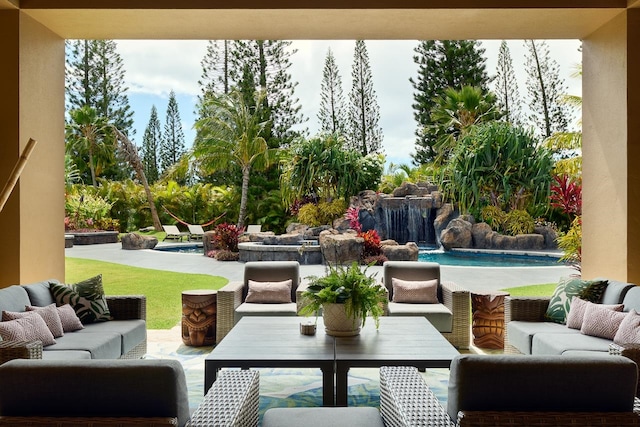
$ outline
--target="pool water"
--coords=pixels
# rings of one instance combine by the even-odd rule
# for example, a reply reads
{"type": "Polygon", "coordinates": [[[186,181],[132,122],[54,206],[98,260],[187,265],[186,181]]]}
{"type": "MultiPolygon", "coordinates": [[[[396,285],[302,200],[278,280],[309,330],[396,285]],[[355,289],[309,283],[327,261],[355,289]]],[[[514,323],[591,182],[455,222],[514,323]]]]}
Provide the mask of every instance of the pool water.
{"type": "Polygon", "coordinates": [[[428,262],[436,262],[442,265],[469,266],[484,267],[529,267],[552,266],[562,266],[567,264],[558,261],[558,258],[547,256],[518,255],[512,254],[499,254],[475,252],[465,252],[451,251],[447,252],[440,250],[421,250],[419,253],[419,261],[428,262]]]}
{"type": "Polygon", "coordinates": [[[203,244],[195,244],[193,245],[167,246],[158,246],[154,248],[154,250],[177,253],[188,253],[203,254],[203,244]]]}

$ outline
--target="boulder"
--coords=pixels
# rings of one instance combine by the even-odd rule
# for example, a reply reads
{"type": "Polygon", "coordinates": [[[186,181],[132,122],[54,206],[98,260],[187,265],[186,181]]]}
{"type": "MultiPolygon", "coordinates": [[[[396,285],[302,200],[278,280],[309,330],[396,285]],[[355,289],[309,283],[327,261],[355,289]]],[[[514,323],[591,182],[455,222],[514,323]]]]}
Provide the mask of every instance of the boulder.
{"type": "Polygon", "coordinates": [[[206,231],[203,236],[203,250],[205,255],[214,250],[217,249],[214,244],[213,241],[213,237],[215,233],[212,231],[206,231]]]}
{"type": "Polygon", "coordinates": [[[386,245],[382,246],[382,251],[386,258],[390,261],[418,261],[419,248],[416,243],[412,242],[408,242],[404,245],[386,245]]]}
{"type": "Polygon", "coordinates": [[[122,249],[129,250],[149,249],[153,249],[158,243],[158,239],[154,236],[148,236],[142,235],[135,233],[129,233],[121,237],[122,249]]]}
{"type": "Polygon", "coordinates": [[[437,210],[436,215],[434,222],[435,236],[441,236],[442,232],[448,225],[451,220],[456,217],[456,212],[452,204],[445,204],[437,210]]]}
{"type": "Polygon", "coordinates": [[[489,248],[492,249],[513,250],[517,250],[517,241],[515,236],[511,236],[499,234],[500,233],[496,233],[491,236],[490,243],[491,241],[489,248]]]}
{"type": "Polygon", "coordinates": [[[398,187],[394,189],[392,193],[393,197],[404,197],[408,195],[415,195],[419,193],[419,189],[418,185],[408,182],[404,182],[398,187]]]}
{"type": "Polygon", "coordinates": [[[549,226],[536,226],[534,232],[543,236],[544,238],[544,247],[547,249],[557,249],[557,231],[553,228],[549,226]]]}
{"type": "Polygon", "coordinates": [[[263,242],[267,238],[275,236],[275,233],[272,231],[262,231],[255,233],[245,233],[238,238],[239,242],[263,242]]]}
{"type": "Polygon", "coordinates": [[[310,227],[305,230],[303,235],[305,240],[317,240],[321,232],[330,229],[331,227],[327,225],[321,225],[323,226],[314,227],[310,227]]]}
{"type": "Polygon", "coordinates": [[[303,234],[299,233],[290,233],[286,234],[269,236],[266,236],[262,241],[264,245],[298,245],[302,243],[303,238],[303,234]]]}
{"type": "Polygon", "coordinates": [[[380,245],[381,247],[386,246],[393,246],[398,245],[397,241],[396,241],[392,239],[381,240],[380,245]]]}
{"type": "Polygon", "coordinates": [[[326,262],[330,263],[349,264],[355,261],[359,262],[362,255],[364,238],[359,237],[354,233],[348,233],[338,234],[332,230],[327,230],[320,233],[319,240],[320,247],[326,262]]]}
{"type": "Polygon", "coordinates": [[[304,233],[309,227],[308,225],[300,223],[292,223],[288,225],[286,229],[286,233],[304,233]]]}
{"type": "Polygon", "coordinates": [[[544,249],[544,236],[537,234],[521,234],[516,236],[516,249],[521,250],[540,250],[544,249]]]}
{"type": "Polygon", "coordinates": [[[445,250],[449,250],[453,248],[471,248],[473,243],[472,234],[472,224],[460,218],[457,218],[449,222],[448,228],[443,230],[440,237],[440,241],[445,250]]]}
{"type": "Polygon", "coordinates": [[[472,225],[472,229],[473,247],[479,249],[490,249],[491,235],[495,233],[487,223],[481,222],[483,223],[477,223],[472,225]]]}

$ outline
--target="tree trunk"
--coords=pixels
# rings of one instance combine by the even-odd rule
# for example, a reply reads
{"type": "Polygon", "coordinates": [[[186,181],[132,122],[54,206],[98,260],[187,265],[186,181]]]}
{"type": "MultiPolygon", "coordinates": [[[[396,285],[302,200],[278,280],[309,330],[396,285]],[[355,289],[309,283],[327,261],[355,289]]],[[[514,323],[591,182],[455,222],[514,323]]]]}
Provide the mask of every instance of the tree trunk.
{"type": "Polygon", "coordinates": [[[121,144],[126,155],[127,159],[134,169],[144,188],[146,194],[150,209],[155,231],[164,231],[158,215],[150,188],[145,174],[143,165],[137,153],[137,149],[131,142],[126,135],[114,126],[113,128],[116,134],[118,140],[121,144]]]}
{"type": "Polygon", "coordinates": [[[250,172],[250,167],[243,167],[242,176],[242,180],[241,201],[240,205],[238,222],[237,227],[242,229],[244,226],[244,221],[246,214],[248,195],[250,172]]]}

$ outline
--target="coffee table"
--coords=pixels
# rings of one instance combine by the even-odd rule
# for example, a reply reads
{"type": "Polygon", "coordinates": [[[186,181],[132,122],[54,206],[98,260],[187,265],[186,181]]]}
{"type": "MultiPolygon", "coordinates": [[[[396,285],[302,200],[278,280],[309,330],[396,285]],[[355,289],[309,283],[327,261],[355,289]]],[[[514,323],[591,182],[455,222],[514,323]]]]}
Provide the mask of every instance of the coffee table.
{"type": "Polygon", "coordinates": [[[414,366],[420,369],[431,368],[449,368],[451,360],[460,353],[440,333],[425,317],[413,317],[395,316],[395,317],[380,317],[380,326],[377,331],[373,319],[367,319],[366,323],[359,335],[351,337],[336,337],[336,406],[347,406],[348,370],[353,367],[410,366],[414,366]]]}
{"type": "Polygon", "coordinates": [[[320,317],[316,334],[311,336],[299,334],[299,325],[302,318],[296,317],[243,317],[205,359],[205,394],[215,380],[219,369],[233,367],[248,369],[254,367],[270,367],[283,368],[290,367],[321,368],[323,379],[323,405],[328,406],[347,406],[348,370],[353,367],[412,366],[419,368],[449,367],[452,359],[460,353],[423,317],[399,317],[380,317],[380,328],[376,331],[373,319],[367,319],[366,324],[358,336],[350,337],[334,337],[326,335],[320,317]]]}
{"type": "MultiPolygon", "coordinates": [[[[322,371],[323,383],[323,405],[334,406],[334,375],[335,343],[333,338],[324,334],[324,327],[318,327],[315,335],[302,335],[299,327],[302,317],[258,317],[248,316],[241,319],[205,359],[205,394],[216,379],[217,373],[221,368],[236,367],[245,369],[263,367],[288,368],[318,368],[322,371]]],[[[323,325],[319,319],[319,326],[323,325]]]]}

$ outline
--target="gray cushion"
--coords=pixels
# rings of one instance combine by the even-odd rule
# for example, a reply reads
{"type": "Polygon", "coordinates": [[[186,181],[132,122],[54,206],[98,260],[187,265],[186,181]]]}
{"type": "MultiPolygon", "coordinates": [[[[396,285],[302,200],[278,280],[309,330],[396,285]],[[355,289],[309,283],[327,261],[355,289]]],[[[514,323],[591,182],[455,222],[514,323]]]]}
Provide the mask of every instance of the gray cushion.
{"type": "Polygon", "coordinates": [[[384,425],[378,409],[371,407],[337,407],[333,408],[327,407],[319,408],[273,408],[266,411],[263,418],[262,427],[330,427],[339,426],[360,427],[383,427],[384,425]]]}
{"type": "Polygon", "coordinates": [[[50,283],[60,283],[56,280],[51,279],[46,281],[25,285],[22,287],[27,291],[32,306],[38,306],[43,307],[51,304],[56,302],[50,290],[50,283]]]}
{"type": "Polygon", "coordinates": [[[0,366],[0,414],[7,416],[35,416],[128,417],[177,417],[182,427],[189,419],[188,397],[184,372],[179,362],[174,360],[84,360],[62,361],[36,360],[13,360],[0,366]]]}
{"type": "Polygon", "coordinates": [[[565,351],[572,350],[579,350],[609,352],[609,345],[612,341],[608,339],[582,334],[580,333],[572,334],[538,333],[533,337],[532,348],[532,354],[537,355],[562,355],[565,351]]]}
{"type": "Polygon", "coordinates": [[[635,309],[638,312],[640,312],[640,286],[634,286],[629,289],[624,298],[622,302],[624,305],[624,311],[628,313],[631,309],[635,309]]]}
{"type": "Polygon", "coordinates": [[[146,339],[146,324],[144,320],[141,320],[122,320],[94,323],[85,325],[85,328],[76,332],[82,334],[89,333],[115,332],[121,335],[121,354],[124,354],[128,352],[146,339]]]}
{"type": "Polygon", "coordinates": [[[57,339],[55,344],[45,347],[43,351],[74,350],[82,350],[90,352],[93,359],[118,359],[122,354],[122,339],[119,333],[112,332],[90,333],[83,334],[75,332],[68,333],[57,339]]]}
{"type": "Polygon", "coordinates": [[[56,351],[43,351],[42,359],[47,360],[74,360],[91,359],[91,354],[89,351],[81,350],[58,350],[56,351]]]}
{"type": "Polygon", "coordinates": [[[618,304],[622,302],[627,292],[630,288],[634,286],[633,284],[611,280],[607,279],[608,283],[607,287],[602,297],[601,304],[618,304]]]}
{"type": "Polygon", "coordinates": [[[296,301],[296,291],[300,281],[299,270],[299,263],[296,261],[254,261],[252,262],[246,262],[244,268],[244,273],[243,302],[248,292],[248,281],[251,280],[261,282],[269,282],[280,281],[292,279],[291,296],[291,301],[296,301]]]}
{"type": "Polygon", "coordinates": [[[622,356],[611,356],[607,358],[575,358],[563,356],[483,355],[462,355],[456,357],[451,364],[447,405],[447,411],[452,419],[456,419],[459,410],[475,411],[589,411],[611,411],[632,412],[638,375],[636,363],[622,356]]]}
{"type": "Polygon", "coordinates": [[[265,304],[255,303],[243,303],[237,307],[234,313],[234,320],[236,324],[244,316],[297,316],[297,307],[296,303],[265,304]]]}
{"type": "Polygon", "coordinates": [[[516,321],[507,322],[507,332],[509,344],[513,346],[524,354],[531,354],[533,337],[535,334],[545,332],[563,334],[580,334],[579,330],[569,328],[561,324],[550,322],[538,322],[516,321]]]}
{"type": "Polygon", "coordinates": [[[31,304],[29,297],[25,289],[20,286],[14,285],[0,290],[0,315],[2,311],[23,312],[26,306],[31,304]]]}
{"type": "Polygon", "coordinates": [[[453,316],[450,310],[442,304],[425,304],[403,303],[396,303],[390,302],[388,305],[389,316],[423,316],[440,332],[451,332],[453,325],[453,316]]]}

